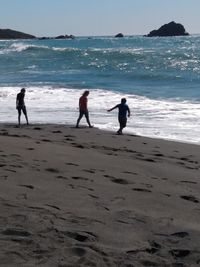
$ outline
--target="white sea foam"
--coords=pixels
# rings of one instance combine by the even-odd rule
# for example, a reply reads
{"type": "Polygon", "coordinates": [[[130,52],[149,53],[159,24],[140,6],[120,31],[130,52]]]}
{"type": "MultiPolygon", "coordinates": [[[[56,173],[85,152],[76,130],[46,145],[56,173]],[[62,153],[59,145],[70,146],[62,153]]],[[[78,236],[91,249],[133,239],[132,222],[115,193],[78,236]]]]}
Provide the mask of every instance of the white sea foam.
{"type": "Polygon", "coordinates": [[[51,49],[47,46],[43,45],[38,45],[28,44],[20,42],[15,42],[17,43],[12,43],[11,45],[4,47],[1,51],[0,49],[0,54],[8,54],[14,52],[19,52],[17,53],[30,49],[30,48],[45,49],[51,49]]]}
{"type": "Polygon", "coordinates": [[[81,50],[77,48],[65,47],[52,47],[44,45],[39,45],[29,44],[21,42],[16,42],[6,47],[1,50],[0,49],[0,54],[6,54],[14,52],[22,52],[32,48],[39,49],[43,49],[55,51],[61,51],[59,52],[67,51],[71,52],[72,51],[77,51],[81,50]]]}
{"type": "MultiPolygon", "coordinates": [[[[200,144],[200,106],[198,102],[194,102],[175,100],[155,100],[144,97],[119,93],[110,91],[94,89],[90,91],[89,100],[89,106],[91,121],[96,127],[107,130],[114,130],[118,129],[117,110],[109,113],[106,110],[119,103],[122,97],[127,97],[127,102],[133,115],[128,120],[128,126],[126,132],[147,136],[181,141],[200,144]]],[[[28,87],[25,99],[31,123],[42,123],[75,124],[78,114],[78,99],[85,89],[81,90],[74,89],[45,87],[28,87]]],[[[12,88],[10,87],[0,87],[0,97],[1,107],[0,122],[16,122],[17,113],[16,115],[15,104],[16,94],[20,91],[19,87],[12,88]]],[[[81,123],[85,124],[84,118],[81,123]]]]}
{"type": "Polygon", "coordinates": [[[65,51],[77,51],[81,50],[77,48],[65,47],[52,47],[52,50],[57,51],[62,51],[60,52],[65,51]]]}
{"type": "Polygon", "coordinates": [[[36,45],[30,44],[18,43],[14,43],[10,46],[10,50],[12,51],[21,52],[30,48],[38,48],[49,49],[49,47],[44,45],[36,45]]]}

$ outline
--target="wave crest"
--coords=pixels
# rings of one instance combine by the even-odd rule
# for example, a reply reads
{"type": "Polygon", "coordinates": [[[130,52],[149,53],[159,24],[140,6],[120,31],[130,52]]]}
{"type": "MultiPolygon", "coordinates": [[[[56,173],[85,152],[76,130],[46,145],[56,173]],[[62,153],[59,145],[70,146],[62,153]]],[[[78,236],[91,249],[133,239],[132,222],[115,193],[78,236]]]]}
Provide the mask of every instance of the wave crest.
{"type": "Polygon", "coordinates": [[[10,51],[14,52],[12,51],[20,52],[31,49],[49,49],[49,47],[47,46],[41,45],[41,46],[30,44],[17,43],[13,43],[10,47],[10,51]]]}

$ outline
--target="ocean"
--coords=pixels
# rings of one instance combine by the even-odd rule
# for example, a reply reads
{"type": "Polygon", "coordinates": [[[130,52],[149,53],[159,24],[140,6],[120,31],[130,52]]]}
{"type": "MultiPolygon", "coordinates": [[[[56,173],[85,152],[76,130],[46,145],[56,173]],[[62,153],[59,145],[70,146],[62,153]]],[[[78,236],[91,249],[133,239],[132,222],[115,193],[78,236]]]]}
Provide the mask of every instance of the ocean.
{"type": "MultiPolygon", "coordinates": [[[[127,127],[123,132],[151,137],[200,144],[200,34],[184,37],[149,38],[141,36],[132,36],[123,38],[101,37],[78,37],[74,39],[60,40],[51,39],[45,40],[10,40],[0,41],[0,123],[17,123],[17,113],[15,107],[16,95],[22,87],[26,87],[26,104],[30,123],[50,123],[75,125],[78,115],[78,100],[85,89],[90,91],[88,102],[91,123],[100,129],[116,131],[118,129],[117,110],[108,113],[107,110],[119,103],[122,97],[126,97],[132,114],[128,120],[127,127]]],[[[81,124],[87,125],[83,117],[81,124]]]]}

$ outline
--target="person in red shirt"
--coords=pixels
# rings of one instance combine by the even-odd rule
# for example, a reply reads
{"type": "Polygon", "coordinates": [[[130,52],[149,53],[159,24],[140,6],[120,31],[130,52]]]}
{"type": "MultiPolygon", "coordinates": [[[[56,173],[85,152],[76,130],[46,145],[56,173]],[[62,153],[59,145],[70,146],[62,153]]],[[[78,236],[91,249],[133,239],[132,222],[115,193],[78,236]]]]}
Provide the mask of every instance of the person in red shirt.
{"type": "Polygon", "coordinates": [[[86,119],[86,120],[90,128],[92,128],[93,127],[90,122],[89,118],[89,114],[87,106],[88,99],[87,98],[89,94],[89,92],[87,89],[86,92],[85,90],[83,94],[79,99],[79,116],[77,120],[76,128],[80,127],[79,126],[80,121],[82,118],[84,114],[86,119]]]}

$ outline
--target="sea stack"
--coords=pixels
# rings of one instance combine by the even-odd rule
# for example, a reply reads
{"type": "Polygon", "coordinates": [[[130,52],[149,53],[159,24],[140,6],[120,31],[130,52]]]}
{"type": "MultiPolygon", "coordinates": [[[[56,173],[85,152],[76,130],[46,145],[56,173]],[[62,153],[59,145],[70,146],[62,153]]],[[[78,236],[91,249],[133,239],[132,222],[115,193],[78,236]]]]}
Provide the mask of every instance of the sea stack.
{"type": "Polygon", "coordinates": [[[115,38],[121,38],[125,36],[121,33],[117,33],[119,34],[115,35],[115,38]]]}
{"type": "Polygon", "coordinates": [[[185,30],[184,26],[182,24],[172,21],[171,23],[165,24],[158,29],[159,30],[154,30],[150,32],[150,33],[145,36],[149,37],[157,37],[174,36],[187,36],[189,35],[185,30]]]}

